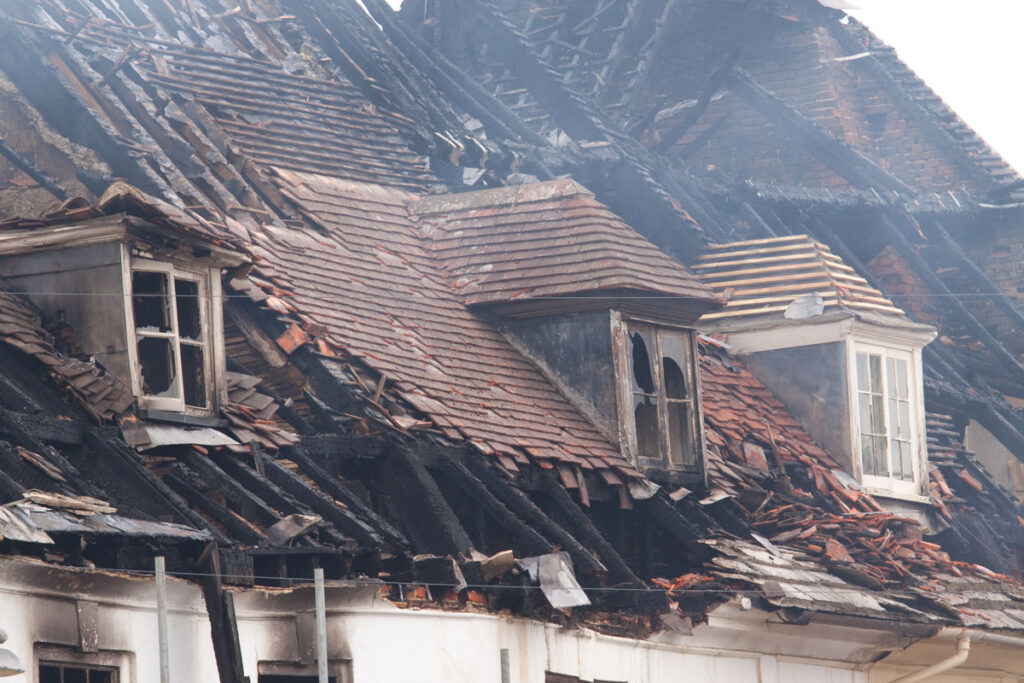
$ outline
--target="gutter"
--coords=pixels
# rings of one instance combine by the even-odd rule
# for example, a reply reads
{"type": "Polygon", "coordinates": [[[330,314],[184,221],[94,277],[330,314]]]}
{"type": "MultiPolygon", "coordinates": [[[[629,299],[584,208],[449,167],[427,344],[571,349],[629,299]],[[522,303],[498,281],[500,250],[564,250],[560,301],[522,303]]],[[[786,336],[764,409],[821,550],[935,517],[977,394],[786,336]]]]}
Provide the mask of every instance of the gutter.
{"type": "Polygon", "coordinates": [[[956,641],[956,653],[949,657],[914,673],[895,679],[890,683],[914,683],[951,670],[961,666],[967,659],[970,651],[971,637],[965,629],[958,634],[956,641]]]}

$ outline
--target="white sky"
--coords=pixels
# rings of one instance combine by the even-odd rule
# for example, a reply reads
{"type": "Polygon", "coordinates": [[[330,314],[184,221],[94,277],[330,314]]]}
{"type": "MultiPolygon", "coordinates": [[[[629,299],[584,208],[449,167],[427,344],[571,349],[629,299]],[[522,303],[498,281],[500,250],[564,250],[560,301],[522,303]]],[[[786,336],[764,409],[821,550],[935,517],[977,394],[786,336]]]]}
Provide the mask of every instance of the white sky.
{"type": "MultiPolygon", "coordinates": [[[[901,58],[1001,155],[1018,169],[1024,171],[1024,53],[1024,0],[851,0],[859,9],[850,12],[897,51],[901,58]]],[[[397,8],[402,0],[387,0],[397,8]]]]}
{"type": "Polygon", "coordinates": [[[1024,63],[1024,0],[852,0],[860,9],[850,11],[884,41],[896,49],[901,58],[1004,158],[1018,169],[1024,170],[1024,85],[1021,80],[1024,63]]]}

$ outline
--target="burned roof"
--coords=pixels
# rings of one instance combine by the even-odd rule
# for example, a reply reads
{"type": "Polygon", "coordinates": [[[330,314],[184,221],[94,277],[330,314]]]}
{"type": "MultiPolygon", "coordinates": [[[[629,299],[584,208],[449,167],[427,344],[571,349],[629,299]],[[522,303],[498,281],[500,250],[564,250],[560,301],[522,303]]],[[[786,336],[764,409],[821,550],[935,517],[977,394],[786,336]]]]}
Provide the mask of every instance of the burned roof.
{"type": "Polygon", "coordinates": [[[293,294],[292,302],[301,317],[324,326],[331,344],[385,374],[395,389],[450,437],[468,440],[484,453],[497,455],[510,467],[537,461],[564,462],[585,469],[634,471],[618,452],[542,374],[481,317],[467,309],[441,271],[444,261],[437,258],[407,209],[414,196],[396,190],[277,169],[279,188],[320,231],[305,228],[265,229],[256,240],[255,250],[277,284],[293,294]]]}

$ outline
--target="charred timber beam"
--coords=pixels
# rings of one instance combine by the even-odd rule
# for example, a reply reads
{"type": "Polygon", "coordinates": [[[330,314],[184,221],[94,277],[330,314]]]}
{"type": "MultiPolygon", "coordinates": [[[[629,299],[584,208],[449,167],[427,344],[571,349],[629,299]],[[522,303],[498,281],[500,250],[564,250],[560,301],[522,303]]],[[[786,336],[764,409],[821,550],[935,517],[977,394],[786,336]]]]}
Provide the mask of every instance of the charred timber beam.
{"type": "Polygon", "coordinates": [[[216,543],[209,543],[196,566],[205,573],[200,581],[209,619],[220,683],[245,683],[248,679],[244,678],[237,623],[234,610],[233,595],[223,589],[220,553],[216,543]]]}
{"type": "Polygon", "coordinates": [[[379,551],[382,545],[382,539],[373,529],[350,510],[344,509],[335,503],[334,499],[329,495],[311,488],[302,478],[286,468],[279,462],[263,454],[257,454],[263,463],[264,469],[269,480],[300,501],[344,533],[350,536],[363,548],[373,552],[379,551]]]}
{"type": "Polygon", "coordinates": [[[638,501],[634,503],[637,509],[646,514],[657,524],[674,538],[685,548],[701,560],[709,560],[713,553],[708,547],[700,542],[704,535],[697,527],[692,524],[682,515],[673,502],[663,491],[660,491],[645,501],[638,501]]]}
{"type": "Polygon", "coordinates": [[[763,87],[745,71],[737,68],[728,73],[728,84],[736,94],[771,121],[794,133],[798,139],[804,141],[808,149],[834,171],[856,186],[865,189],[879,186],[894,191],[913,196],[916,192],[897,178],[843,142],[835,138],[815,122],[763,87]]]}
{"type": "Polygon", "coordinates": [[[724,84],[735,64],[739,54],[739,49],[735,49],[717,69],[712,73],[706,86],[700,95],[694,107],[652,147],[653,151],[664,155],[704,114],[714,95],[724,84]]]}
{"type": "Polygon", "coordinates": [[[446,93],[459,105],[471,112],[485,124],[504,130],[530,144],[540,147],[548,147],[547,141],[532,129],[518,116],[495,98],[474,80],[463,73],[461,69],[424,44],[422,40],[409,32],[397,21],[395,12],[381,0],[363,0],[375,20],[383,27],[385,33],[399,48],[401,52],[409,56],[426,75],[444,88],[446,93]]]}
{"type": "Polygon", "coordinates": [[[351,491],[316,462],[304,449],[292,446],[282,449],[282,454],[298,464],[303,474],[311,478],[319,489],[336,500],[341,502],[377,535],[397,550],[404,551],[411,547],[408,539],[367,505],[360,497],[351,491]]]}
{"type": "Polygon", "coordinates": [[[2,139],[0,139],[0,153],[14,166],[25,173],[58,199],[63,201],[71,197],[71,193],[63,187],[53,178],[41,170],[37,169],[14,150],[2,139]]]}
{"type": "Polygon", "coordinates": [[[279,521],[283,516],[225,472],[210,459],[192,448],[186,446],[178,454],[178,458],[203,479],[206,484],[223,496],[238,513],[265,527],[269,527],[279,521]]]}
{"type": "Polygon", "coordinates": [[[503,503],[453,455],[452,457],[441,457],[436,460],[434,467],[457,485],[472,498],[505,529],[510,533],[515,543],[518,557],[546,554],[553,552],[554,546],[512,511],[503,503]]]}
{"type": "Polygon", "coordinates": [[[570,523],[578,538],[586,545],[594,549],[608,569],[610,580],[617,584],[626,583],[637,586],[646,586],[643,582],[630,568],[622,557],[572,498],[562,484],[549,472],[543,472],[539,478],[540,490],[546,494],[556,510],[570,523]]]}
{"type": "Polygon", "coordinates": [[[521,490],[512,483],[503,472],[498,472],[490,463],[482,462],[480,458],[470,458],[467,462],[468,469],[477,477],[511,510],[550,541],[560,546],[570,554],[577,571],[592,575],[607,575],[609,570],[599,561],[574,537],[554,521],[521,490]]]}
{"type": "Polygon", "coordinates": [[[90,448],[92,459],[91,468],[95,475],[101,475],[108,483],[104,487],[119,502],[129,501],[142,511],[157,519],[171,511],[175,512],[180,520],[196,528],[209,530],[218,542],[226,544],[229,540],[215,527],[189,507],[185,500],[155,474],[148,469],[140,456],[123,442],[99,428],[93,427],[85,432],[86,445],[90,448]]]}
{"type": "MultiPolygon", "coordinates": [[[[10,502],[21,499],[26,489],[17,481],[12,478],[4,469],[0,468],[0,499],[0,504],[4,504],[10,502]]],[[[0,443],[0,450],[2,450],[4,445],[0,443]]]]}
{"type": "Polygon", "coordinates": [[[419,457],[405,443],[395,442],[391,446],[382,466],[381,481],[388,483],[386,502],[401,521],[419,553],[427,553],[451,555],[461,562],[471,557],[472,542],[434,480],[419,457]]]}
{"type": "Polygon", "coordinates": [[[190,481],[195,477],[187,472],[182,465],[177,464],[164,477],[169,486],[202,513],[208,516],[236,540],[246,544],[259,545],[266,542],[266,538],[261,531],[245,522],[229,509],[212,498],[207,491],[199,488],[202,483],[190,481]]]}
{"type": "MultiPolygon", "coordinates": [[[[312,509],[240,461],[233,454],[215,458],[215,462],[227,473],[260,499],[272,506],[283,515],[294,513],[308,514],[312,509]]],[[[319,525],[320,539],[338,545],[344,545],[347,539],[332,526],[334,525],[325,519],[326,524],[319,525]]],[[[261,454],[256,454],[260,467],[265,469],[261,454]]]]}
{"type": "Polygon", "coordinates": [[[944,246],[948,249],[948,253],[953,256],[961,270],[982,292],[992,292],[992,302],[1010,319],[1016,331],[1024,331],[1024,315],[1014,302],[1000,289],[963,249],[960,245],[945,229],[939,220],[934,219],[928,222],[934,233],[938,235],[944,246]]]}
{"type": "Polygon", "coordinates": [[[1006,369],[1012,371],[1018,382],[1024,382],[1024,367],[974,316],[936,274],[912,246],[899,227],[885,212],[881,212],[879,217],[882,227],[891,238],[894,246],[900,254],[933,291],[943,296],[948,303],[955,317],[1002,362],[1006,365],[1006,369]]]}
{"type": "Polygon", "coordinates": [[[13,412],[0,409],[0,426],[14,443],[43,456],[52,464],[59,469],[68,480],[74,482],[75,491],[92,497],[103,499],[106,494],[88,479],[70,462],[53,448],[36,438],[22,422],[22,416],[13,412]]]}

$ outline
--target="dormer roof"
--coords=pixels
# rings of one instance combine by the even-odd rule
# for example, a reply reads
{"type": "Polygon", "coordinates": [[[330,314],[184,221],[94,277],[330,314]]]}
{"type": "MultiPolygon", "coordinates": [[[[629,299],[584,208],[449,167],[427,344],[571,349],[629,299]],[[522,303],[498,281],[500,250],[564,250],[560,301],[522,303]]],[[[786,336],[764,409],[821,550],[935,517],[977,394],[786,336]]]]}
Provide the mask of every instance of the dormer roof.
{"type": "Polygon", "coordinates": [[[656,308],[689,307],[704,311],[718,303],[718,297],[708,287],[633,229],[585,188],[569,178],[467,193],[427,197],[410,203],[410,211],[418,217],[421,230],[429,240],[430,249],[464,305],[529,304],[546,312],[579,308],[611,294],[634,302],[657,297],[656,308]]]}
{"type": "Polygon", "coordinates": [[[774,238],[735,242],[710,246],[698,259],[694,269],[705,284],[727,299],[724,309],[704,315],[703,320],[720,320],[761,316],[772,318],[794,317],[794,301],[804,298],[812,308],[816,302],[823,307],[821,313],[844,309],[905,318],[905,313],[827,247],[806,234],[774,238]]]}

